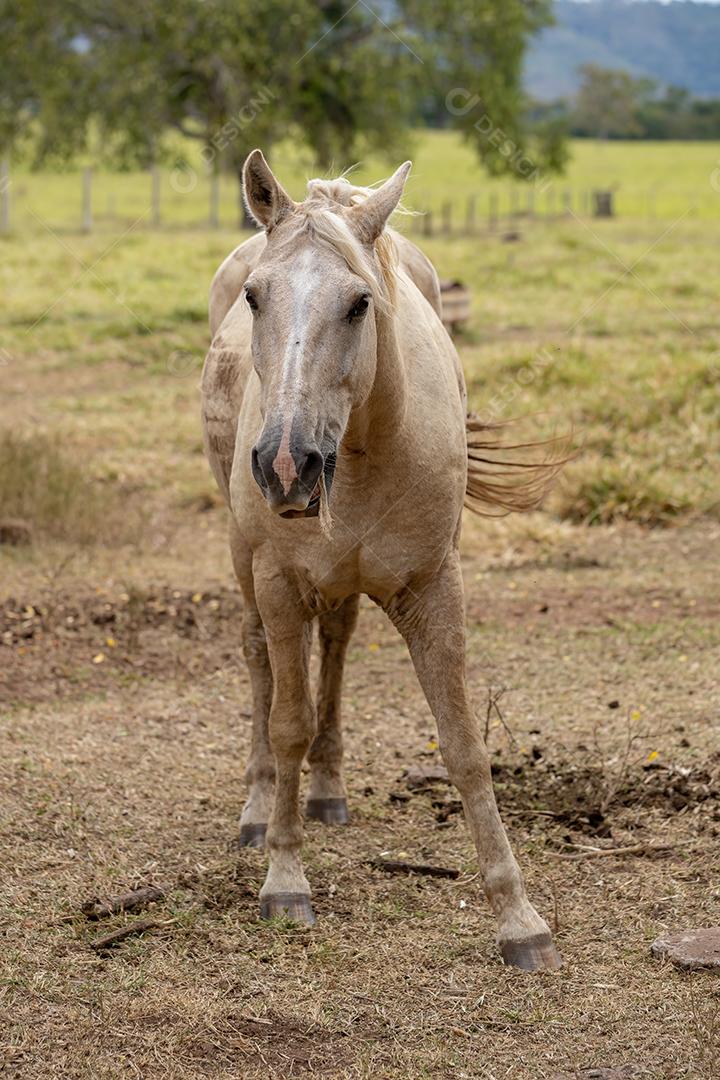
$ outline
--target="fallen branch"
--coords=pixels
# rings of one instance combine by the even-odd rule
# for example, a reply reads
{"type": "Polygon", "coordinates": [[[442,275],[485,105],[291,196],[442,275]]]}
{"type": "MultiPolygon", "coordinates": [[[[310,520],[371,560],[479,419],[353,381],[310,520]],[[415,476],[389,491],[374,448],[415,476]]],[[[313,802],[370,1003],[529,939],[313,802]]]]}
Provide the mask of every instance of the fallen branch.
{"type": "Polygon", "coordinates": [[[124,912],[135,912],[151,903],[159,901],[165,898],[166,892],[163,888],[147,885],[111,898],[107,901],[101,902],[96,898],[85,903],[81,907],[81,912],[89,919],[94,921],[124,912]]]}
{"type": "MultiPolygon", "coordinates": [[[[655,845],[641,843],[620,848],[603,848],[583,847],[576,855],[562,852],[548,851],[550,855],[556,858],[573,861],[577,861],[587,858],[610,856],[619,856],[638,854],[650,854],[667,852],[674,849],[669,845],[655,845]]],[[[579,845],[567,845],[575,848],[579,845]]]]}
{"type": "Polygon", "coordinates": [[[391,874],[411,873],[439,878],[454,879],[459,878],[459,871],[455,869],[423,864],[413,864],[401,861],[377,859],[372,859],[367,862],[369,866],[391,874]]]}
{"type": "Polygon", "coordinates": [[[118,929],[94,939],[89,943],[92,949],[99,952],[108,950],[130,937],[164,925],[155,919],[138,919],[118,929]]]}

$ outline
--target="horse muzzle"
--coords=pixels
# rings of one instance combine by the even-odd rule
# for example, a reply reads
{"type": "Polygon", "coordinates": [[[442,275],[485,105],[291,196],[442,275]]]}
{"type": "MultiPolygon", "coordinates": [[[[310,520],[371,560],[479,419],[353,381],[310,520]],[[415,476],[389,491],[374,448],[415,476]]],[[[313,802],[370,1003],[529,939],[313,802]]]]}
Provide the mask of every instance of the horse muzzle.
{"type": "Polygon", "coordinates": [[[253,476],[272,511],[283,517],[288,518],[317,516],[319,512],[322,480],[328,497],[334,476],[336,457],[335,448],[328,446],[324,454],[316,444],[299,445],[294,440],[291,446],[287,438],[267,437],[262,435],[253,449],[251,463],[253,476]]]}

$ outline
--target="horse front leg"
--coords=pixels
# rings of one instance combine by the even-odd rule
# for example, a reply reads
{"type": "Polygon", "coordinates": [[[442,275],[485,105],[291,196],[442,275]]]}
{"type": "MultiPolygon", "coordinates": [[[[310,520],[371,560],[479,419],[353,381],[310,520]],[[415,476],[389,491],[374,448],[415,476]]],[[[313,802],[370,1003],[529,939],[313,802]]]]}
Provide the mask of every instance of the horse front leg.
{"type": "Polygon", "coordinates": [[[240,846],[264,848],[267,825],[274,801],[275,763],[269,741],[268,724],[272,693],[272,676],[264,628],[256,602],[252,570],[252,552],[242,537],[234,521],[231,521],[230,534],[231,553],[235,572],[243,593],[244,605],[242,633],[243,651],[250,677],[253,698],[251,748],[245,774],[248,795],[240,819],[240,846]]]}
{"type": "Polygon", "coordinates": [[[312,925],[315,921],[310,898],[311,892],[301,861],[303,822],[299,807],[299,793],[301,766],[315,733],[315,712],[309,684],[309,660],[312,626],[302,608],[298,591],[289,578],[273,567],[255,573],[256,598],[265,629],[273,681],[273,692],[269,718],[269,739],[275,761],[275,799],[266,834],[266,847],[269,857],[268,873],[259,895],[262,918],[284,914],[297,921],[312,925]]]}
{"type": "Polygon", "coordinates": [[[484,892],[498,920],[498,942],[505,963],[527,970],[554,969],[562,964],[548,927],[528,900],[522,876],[513,854],[495,802],[489,759],[478,721],[469,703],[465,677],[465,637],[463,591],[458,552],[452,550],[430,585],[406,590],[389,605],[388,613],[406,639],[419,680],[437,723],[441,750],[451,779],[460,792],[466,817],[477,851],[484,892]]]}
{"type": "Polygon", "coordinates": [[[319,616],[320,670],[317,698],[317,733],[310,748],[308,758],[311,768],[309,793],[306,806],[307,816],[329,824],[345,824],[349,820],[346,791],[342,769],[343,747],[341,720],[341,696],[344,665],[348,643],[357,622],[359,596],[351,596],[336,610],[319,616]]]}
{"type": "Polygon", "coordinates": [[[243,649],[250,676],[253,700],[251,748],[245,774],[248,795],[240,819],[240,846],[264,848],[267,825],[274,801],[275,777],[275,763],[270,744],[268,726],[272,692],[272,675],[263,625],[253,597],[246,596],[246,606],[243,619],[243,649]]]}

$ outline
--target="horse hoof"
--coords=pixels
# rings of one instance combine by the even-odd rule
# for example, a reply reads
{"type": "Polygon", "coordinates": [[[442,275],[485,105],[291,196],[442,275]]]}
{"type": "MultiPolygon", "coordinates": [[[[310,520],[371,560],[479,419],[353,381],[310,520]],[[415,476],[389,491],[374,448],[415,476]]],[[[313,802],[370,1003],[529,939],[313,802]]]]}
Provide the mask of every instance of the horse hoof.
{"type": "Polygon", "coordinates": [[[305,894],[289,893],[279,893],[261,897],[260,906],[261,919],[269,919],[275,916],[283,916],[296,922],[309,926],[315,925],[315,918],[309,896],[305,894]]]}
{"type": "Polygon", "coordinates": [[[549,934],[538,934],[521,940],[508,940],[500,943],[500,948],[502,957],[505,964],[526,971],[555,970],[562,966],[562,960],[549,934]]]}
{"type": "Polygon", "coordinates": [[[346,797],[332,797],[330,798],[308,798],[306,805],[306,817],[318,820],[326,824],[348,824],[349,816],[346,797]]]}
{"type": "Polygon", "coordinates": [[[239,839],[239,846],[244,847],[248,847],[260,849],[264,849],[267,825],[263,823],[250,823],[241,825],[239,839]]]}

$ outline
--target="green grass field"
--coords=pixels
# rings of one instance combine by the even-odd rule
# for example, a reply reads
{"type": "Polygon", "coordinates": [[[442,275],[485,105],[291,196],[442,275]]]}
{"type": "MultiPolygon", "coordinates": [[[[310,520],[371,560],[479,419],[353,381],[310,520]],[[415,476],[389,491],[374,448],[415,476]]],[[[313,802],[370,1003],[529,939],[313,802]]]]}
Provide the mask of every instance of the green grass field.
{"type": "MultiPolygon", "coordinates": [[[[717,514],[718,406],[720,335],[713,313],[720,281],[717,259],[717,226],[693,216],[691,205],[678,204],[664,221],[625,217],[602,222],[577,214],[553,220],[521,218],[492,230],[479,225],[476,235],[420,237],[443,277],[463,279],[473,290],[473,317],[458,341],[474,407],[501,418],[530,415],[528,432],[575,429],[583,452],[569,468],[549,507],[559,517],[595,523],[623,518],[654,525],[695,513],[717,514]]],[[[180,226],[195,211],[177,195],[177,224],[167,231],[102,219],[91,236],[54,226],[73,221],[70,194],[77,177],[26,176],[28,207],[37,200],[30,243],[20,227],[0,242],[3,295],[2,336],[5,416],[33,418],[82,456],[96,476],[175,491],[179,498],[211,485],[201,458],[194,409],[177,414],[173,402],[191,400],[207,341],[205,298],[214,269],[239,239],[237,230],[180,226]],[[179,454],[190,452],[189,465],[178,473],[167,455],[168,445],[179,454]],[[125,455],[125,441],[132,430],[134,454],[125,455]],[[28,398],[29,384],[40,397],[28,398]]],[[[421,140],[410,203],[440,196],[454,180],[460,194],[484,183],[466,150],[447,134],[431,134],[421,140]]],[[[589,181],[603,158],[630,189],[658,179],[674,151],[672,146],[579,144],[572,173],[589,181]]],[[[716,147],[695,145],[676,153],[683,182],[706,186],[716,147]]],[[[117,190],[116,214],[125,206],[129,216],[142,210],[145,178],[125,176],[102,179],[117,190]]],[[[301,166],[281,167],[278,171],[295,195],[301,195],[301,166]]],[[[417,236],[423,219],[400,218],[400,226],[417,236]]],[[[361,178],[377,177],[379,167],[369,166],[361,178]]]]}
{"type": "MultiPolygon", "coordinates": [[[[582,208],[591,189],[614,189],[618,214],[622,217],[671,220],[682,215],[720,222],[720,143],[625,142],[574,140],[567,174],[561,177],[539,176],[530,184],[486,177],[474,153],[455,133],[434,131],[410,135],[402,155],[413,158],[414,168],[408,191],[408,206],[437,213],[445,202],[451,202],[456,226],[466,220],[468,198],[475,197],[478,221],[487,217],[492,195],[502,216],[525,209],[531,196],[537,214],[558,213],[567,194],[576,210],[582,208]]],[[[78,229],[81,218],[81,173],[33,174],[20,166],[12,175],[13,228],[19,233],[35,232],[42,227],[35,214],[61,229],[78,229]]],[[[150,177],[146,174],[96,172],[93,185],[93,208],[97,226],[130,224],[140,218],[143,226],[150,221],[150,177]]],[[[209,182],[194,145],[188,150],[189,170],[162,169],[161,212],[164,224],[178,226],[202,225],[208,221],[209,182]]],[[[291,194],[300,198],[306,179],[317,174],[313,164],[289,146],[279,146],[271,156],[272,164],[284,178],[291,194]]],[[[223,177],[220,186],[220,220],[230,226],[237,220],[238,186],[232,177],[223,177]]],[[[392,170],[393,162],[370,159],[353,173],[362,184],[376,181],[392,170]]],[[[336,162],[338,172],[356,163],[344,160],[336,162]]]]}

